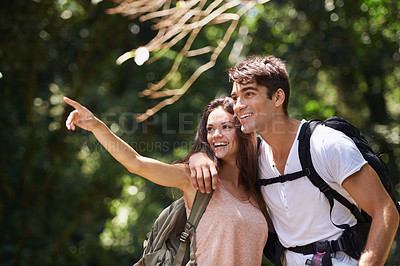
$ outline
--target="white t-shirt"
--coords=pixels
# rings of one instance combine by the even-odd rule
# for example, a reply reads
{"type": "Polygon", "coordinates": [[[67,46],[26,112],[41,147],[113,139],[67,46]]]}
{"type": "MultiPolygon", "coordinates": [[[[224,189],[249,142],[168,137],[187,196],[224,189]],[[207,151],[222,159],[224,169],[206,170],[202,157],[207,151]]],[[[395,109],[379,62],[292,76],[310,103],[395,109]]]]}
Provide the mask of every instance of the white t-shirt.
{"type": "MultiPolygon", "coordinates": [[[[321,240],[335,240],[341,235],[342,230],[333,225],[330,219],[330,206],[324,194],[312,184],[309,178],[305,176],[295,180],[282,183],[278,183],[262,187],[262,192],[267,205],[270,209],[273,223],[282,245],[286,247],[302,246],[321,240]]],[[[311,155],[314,167],[318,174],[335,190],[347,198],[350,202],[355,203],[341,185],[346,178],[358,171],[367,163],[352,140],[340,132],[325,126],[317,126],[311,137],[311,155]]],[[[271,148],[266,142],[262,141],[260,147],[259,165],[260,177],[264,179],[273,178],[281,175],[274,164],[271,148]]],[[[296,138],[291,148],[283,174],[287,174],[302,171],[298,153],[298,136],[301,126],[306,120],[302,120],[298,130],[296,138]]],[[[356,220],[348,209],[335,200],[331,218],[335,224],[348,224],[352,226],[356,224],[356,220]]],[[[306,256],[296,253],[286,251],[286,257],[287,265],[298,265],[296,260],[291,263],[290,253],[303,262],[311,255],[306,256]]]]}

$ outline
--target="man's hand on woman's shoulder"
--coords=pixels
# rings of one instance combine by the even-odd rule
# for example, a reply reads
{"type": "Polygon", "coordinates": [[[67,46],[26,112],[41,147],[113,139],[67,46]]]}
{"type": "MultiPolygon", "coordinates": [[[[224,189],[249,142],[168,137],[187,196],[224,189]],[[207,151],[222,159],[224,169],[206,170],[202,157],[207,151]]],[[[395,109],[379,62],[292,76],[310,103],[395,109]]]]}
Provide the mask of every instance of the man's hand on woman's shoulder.
{"type": "Polygon", "coordinates": [[[217,188],[217,186],[221,184],[221,181],[219,180],[217,168],[215,163],[204,153],[198,152],[200,153],[196,153],[189,158],[189,167],[191,175],[191,180],[194,187],[202,192],[210,193],[212,190],[217,188]]]}

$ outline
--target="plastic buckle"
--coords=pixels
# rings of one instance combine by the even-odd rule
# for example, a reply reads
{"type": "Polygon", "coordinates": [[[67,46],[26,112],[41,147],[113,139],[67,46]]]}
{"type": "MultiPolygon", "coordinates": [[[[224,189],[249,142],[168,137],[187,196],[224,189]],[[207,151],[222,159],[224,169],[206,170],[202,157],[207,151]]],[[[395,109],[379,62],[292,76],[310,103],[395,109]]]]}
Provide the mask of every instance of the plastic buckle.
{"type": "Polygon", "coordinates": [[[188,221],[185,225],[185,229],[188,229],[186,230],[191,231],[194,226],[190,223],[188,221]]]}
{"type": "Polygon", "coordinates": [[[181,242],[186,243],[187,238],[190,234],[184,231],[184,232],[181,233],[180,240],[181,242]]]}
{"type": "Polygon", "coordinates": [[[330,242],[328,241],[319,241],[315,243],[316,252],[319,254],[323,254],[330,251],[331,249],[330,242]]]}
{"type": "Polygon", "coordinates": [[[320,188],[321,192],[325,193],[331,189],[329,185],[325,183],[321,185],[320,188]]]}
{"type": "Polygon", "coordinates": [[[182,232],[180,237],[180,241],[184,243],[186,243],[187,238],[191,233],[194,227],[193,225],[188,222],[185,225],[185,231],[182,232]]]}

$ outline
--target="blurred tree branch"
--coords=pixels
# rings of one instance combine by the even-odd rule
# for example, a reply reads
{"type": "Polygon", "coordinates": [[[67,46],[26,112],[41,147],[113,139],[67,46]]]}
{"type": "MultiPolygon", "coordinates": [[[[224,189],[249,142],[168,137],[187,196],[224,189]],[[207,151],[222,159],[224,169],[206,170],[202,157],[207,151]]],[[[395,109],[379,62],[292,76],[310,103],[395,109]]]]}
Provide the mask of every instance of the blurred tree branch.
{"type": "Polygon", "coordinates": [[[238,24],[240,17],[257,4],[263,4],[270,0],[233,0],[229,1],[219,0],[212,1],[202,0],[181,1],[161,0],[114,0],[118,5],[114,8],[108,10],[108,14],[122,14],[128,16],[132,19],[138,18],[142,22],[150,20],[155,24],[151,28],[157,31],[157,35],[149,42],[144,46],[126,53],[117,60],[117,64],[121,64],[131,58],[145,57],[137,64],[141,64],[145,62],[152,63],[162,56],[179,42],[188,36],[185,44],[181,50],[176,54],[173,64],[165,77],[155,84],[149,84],[148,88],[138,94],[143,97],[146,96],[152,99],[166,98],[145,112],[137,115],[138,122],[144,121],[166,106],[175,103],[187,91],[200,75],[214,66],[217,59],[226,46],[238,24]],[[173,75],[179,68],[184,58],[211,53],[207,62],[198,68],[186,81],[180,89],[169,89],[165,88],[166,84],[172,79],[173,75]],[[208,46],[195,50],[191,50],[193,44],[202,28],[208,25],[216,24],[229,23],[230,24],[224,35],[216,41],[216,46],[208,46]],[[151,52],[156,53],[150,57],[151,52]]]}

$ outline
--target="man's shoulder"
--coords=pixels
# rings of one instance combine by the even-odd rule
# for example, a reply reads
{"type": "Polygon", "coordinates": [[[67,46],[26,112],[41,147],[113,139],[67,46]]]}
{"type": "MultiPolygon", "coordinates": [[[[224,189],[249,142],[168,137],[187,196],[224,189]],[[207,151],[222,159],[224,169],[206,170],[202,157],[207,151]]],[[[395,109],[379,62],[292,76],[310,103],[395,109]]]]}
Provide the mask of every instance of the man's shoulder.
{"type": "Polygon", "coordinates": [[[345,140],[351,140],[344,133],[338,130],[332,128],[328,126],[322,124],[317,126],[311,136],[312,143],[313,142],[323,142],[319,144],[324,144],[335,143],[336,141],[345,140]]]}
{"type": "Polygon", "coordinates": [[[341,154],[341,151],[357,150],[356,146],[352,140],[342,132],[329,127],[324,125],[318,125],[311,136],[310,143],[310,148],[313,155],[320,154],[334,154],[338,155],[341,154]]]}

